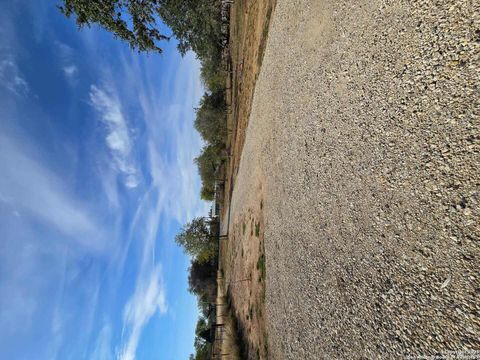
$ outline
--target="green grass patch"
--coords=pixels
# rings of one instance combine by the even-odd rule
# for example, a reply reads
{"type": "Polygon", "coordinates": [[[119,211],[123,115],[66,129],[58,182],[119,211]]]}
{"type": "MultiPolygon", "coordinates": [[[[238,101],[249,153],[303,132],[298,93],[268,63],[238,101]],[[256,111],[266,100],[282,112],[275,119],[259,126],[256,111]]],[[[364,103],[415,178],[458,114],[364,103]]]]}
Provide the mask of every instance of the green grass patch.
{"type": "Polygon", "coordinates": [[[257,63],[258,67],[261,67],[263,60],[266,44],[268,38],[269,26],[270,24],[273,7],[274,6],[270,5],[267,11],[266,18],[263,28],[262,34],[262,38],[260,43],[259,50],[257,58],[257,63]]]}
{"type": "Polygon", "coordinates": [[[264,254],[261,254],[257,261],[256,267],[259,272],[260,272],[259,277],[259,282],[260,282],[265,279],[266,273],[265,258],[264,254]]]}

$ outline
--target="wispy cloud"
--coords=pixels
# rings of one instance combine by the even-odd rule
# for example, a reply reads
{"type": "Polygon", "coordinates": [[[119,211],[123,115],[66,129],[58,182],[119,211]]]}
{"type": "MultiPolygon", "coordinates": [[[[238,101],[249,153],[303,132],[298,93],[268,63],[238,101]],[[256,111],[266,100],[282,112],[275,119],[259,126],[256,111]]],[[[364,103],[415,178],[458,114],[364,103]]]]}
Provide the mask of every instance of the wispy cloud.
{"type": "Polygon", "coordinates": [[[70,83],[71,82],[73,85],[78,79],[78,70],[77,66],[73,65],[67,65],[69,66],[64,66],[63,69],[64,74],[70,83]]]}
{"type": "Polygon", "coordinates": [[[0,84],[7,89],[13,93],[18,96],[24,96],[28,94],[29,90],[29,86],[27,82],[24,78],[19,69],[14,57],[9,54],[0,59],[0,84]]]}
{"type": "MultiPolygon", "coordinates": [[[[151,64],[141,62],[135,57],[127,56],[122,59],[123,66],[122,89],[128,89],[129,93],[125,97],[140,105],[141,117],[144,121],[146,138],[143,142],[146,146],[144,160],[145,178],[150,179],[147,190],[140,200],[131,224],[126,245],[118,255],[117,260],[118,272],[121,273],[132,241],[139,233],[143,244],[142,257],[142,264],[151,259],[157,239],[160,221],[164,231],[173,221],[182,224],[195,216],[199,216],[208,212],[209,204],[200,200],[199,195],[200,182],[194,160],[201,148],[200,137],[193,127],[193,112],[203,91],[199,78],[199,64],[191,52],[176,65],[177,69],[162,69],[171,76],[164,80],[174,85],[168,89],[162,89],[151,80],[156,77],[151,74],[145,75],[144,68],[154,68],[151,64]],[[168,106],[158,99],[168,98],[168,106]]],[[[165,246],[171,246],[168,242],[165,246]]]]}
{"type": "Polygon", "coordinates": [[[147,65],[126,57],[123,61],[123,72],[128,81],[129,87],[138,99],[142,112],[147,134],[148,171],[152,181],[151,186],[167,194],[165,200],[162,204],[162,212],[182,223],[205,211],[207,205],[199,199],[199,176],[193,159],[198,155],[201,145],[201,139],[193,127],[193,109],[198,105],[198,101],[203,91],[199,78],[199,64],[193,53],[189,53],[178,63],[169,80],[173,86],[166,91],[158,88],[156,84],[152,82],[152,77],[145,74],[143,70],[147,65]],[[158,100],[165,97],[168,99],[168,106],[158,100]]]}
{"type": "Polygon", "coordinates": [[[100,119],[105,126],[107,131],[107,135],[105,139],[107,145],[110,150],[116,167],[124,176],[124,183],[126,187],[131,188],[137,187],[140,181],[139,175],[131,154],[132,146],[132,142],[126,120],[123,114],[120,102],[117,96],[110,90],[100,88],[92,84],[90,91],[90,101],[92,105],[100,115],[100,119]]]}
{"type": "Polygon", "coordinates": [[[56,41],[55,43],[60,61],[62,70],[65,77],[68,83],[72,86],[77,85],[78,81],[79,70],[75,60],[75,50],[70,46],[60,41],[56,41]]]}
{"type": "MultiPolygon", "coordinates": [[[[193,160],[200,148],[201,142],[192,125],[192,113],[202,91],[198,78],[198,65],[193,56],[182,59],[170,80],[173,85],[168,91],[168,95],[163,93],[167,89],[159,89],[144,72],[146,65],[129,56],[123,59],[123,80],[122,89],[129,89],[130,100],[140,104],[141,117],[144,121],[146,137],[144,142],[146,156],[144,166],[149,183],[145,193],[140,201],[131,223],[128,240],[118,261],[120,272],[128,255],[130,243],[134,240],[141,244],[137,284],[133,295],[124,308],[124,325],[125,337],[118,356],[119,360],[134,360],[138,344],[144,327],[156,313],[164,313],[167,309],[161,277],[161,266],[155,258],[157,242],[164,237],[162,233],[171,221],[182,223],[206,210],[206,204],[198,199],[199,179],[193,160]],[[166,106],[158,100],[167,96],[172,105],[166,106]]],[[[172,244],[162,243],[162,248],[172,244]]]]}
{"type": "Polygon", "coordinates": [[[114,360],[114,354],[113,356],[111,341],[112,343],[112,328],[110,324],[106,323],[102,327],[96,340],[94,349],[89,358],[89,360],[114,360]]]}
{"type": "Polygon", "coordinates": [[[74,65],[71,65],[63,67],[63,70],[66,76],[68,77],[72,77],[76,75],[78,71],[78,68],[74,65]]]}
{"type": "Polygon", "coordinates": [[[119,354],[119,360],[134,360],[140,338],[143,328],[156,313],[163,314],[167,311],[161,268],[158,264],[146,279],[141,279],[137,283],[136,289],[132,297],[127,303],[124,308],[123,316],[124,322],[124,331],[129,335],[125,345],[121,350],[119,354]]]}

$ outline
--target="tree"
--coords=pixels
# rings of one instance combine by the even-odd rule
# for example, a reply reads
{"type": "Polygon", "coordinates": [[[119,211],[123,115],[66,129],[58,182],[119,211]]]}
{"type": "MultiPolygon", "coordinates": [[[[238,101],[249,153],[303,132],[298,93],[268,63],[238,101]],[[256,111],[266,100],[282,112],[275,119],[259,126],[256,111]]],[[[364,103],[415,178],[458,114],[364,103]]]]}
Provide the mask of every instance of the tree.
{"type": "Polygon", "coordinates": [[[164,40],[168,40],[170,37],[160,33],[155,15],[159,7],[159,0],[63,0],[63,5],[57,7],[68,19],[74,14],[76,14],[76,23],[80,28],[94,24],[98,24],[119,38],[129,43],[132,48],[141,51],[155,51],[161,53],[162,49],[158,46],[158,42],[164,40]]]}
{"type": "Polygon", "coordinates": [[[195,160],[199,171],[200,177],[202,181],[202,186],[201,195],[204,200],[211,201],[214,199],[215,189],[215,181],[216,171],[218,166],[221,162],[221,152],[224,146],[212,145],[210,144],[203,147],[201,154],[195,160]]]}
{"type": "Polygon", "coordinates": [[[215,265],[210,262],[204,262],[193,260],[190,267],[189,272],[189,276],[188,280],[190,292],[204,298],[206,300],[203,302],[212,302],[215,300],[216,292],[216,277],[217,269],[215,265]]]}
{"type": "Polygon", "coordinates": [[[185,54],[190,49],[194,51],[200,59],[216,56],[221,53],[221,24],[220,1],[216,0],[159,0],[158,14],[169,28],[171,28],[179,42],[178,48],[181,54],[185,54]]]}
{"type": "Polygon", "coordinates": [[[224,91],[220,91],[213,93],[205,93],[201,99],[199,108],[197,108],[196,118],[194,124],[196,129],[207,143],[221,147],[225,144],[227,132],[226,125],[226,119],[224,95],[224,91]]]}
{"type": "Polygon", "coordinates": [[[150,51],[163,52],[157,43],[171,38],[161,33],[157,21],[161,19],[172,31],[179,42],[178,49],[182,55],[191,49],[201,58],[205,58],[221,52],[221,45],[220,3],[216,0],[63,0],[63,5],[58,6],[61,12],[69,18],[76,13],[76,21],[79,27],[88,26],[92,24],[98,24],[119,38],[129,43],[132,48],[141,51],[150,51]]]}
{"type": "Polygon", "coordinates": [[[200,76],[204,86],[211,92],[214,93],[224,91],[226,86],[226,73],[223,67],[222,60],[220,56],[211,57],[202,59],[201,64],[201,72],[200,76]]]}
{"type": "Polygon", "coordinates": [[[211,237],[209,229],[210,223],[205,218],[197,217],[183,227],[182,231],[176,236],[175,241],[184,248],[187,253],[196,259],[200,263],[206,262],[214,258],[218,247],[216,241],[211,237]]]}
{"type": "Polygon", "coordinates": [[[205,339],[204,335],[210,332],[210,327],[207,320],[204,317],[200,316],[197,322],[195,333],[194,348],[195,346],[195,355],[191,354],[188,360],[209,360],[209,347],[207,342],[205,339]]]}
{"type": "Polygon", "coordinates": [[[215,198],[215,189],[204,184],[203,184],[201,188],[200,194],[200,198],[203,200],[208,201],[213,201],[215,198]]]}

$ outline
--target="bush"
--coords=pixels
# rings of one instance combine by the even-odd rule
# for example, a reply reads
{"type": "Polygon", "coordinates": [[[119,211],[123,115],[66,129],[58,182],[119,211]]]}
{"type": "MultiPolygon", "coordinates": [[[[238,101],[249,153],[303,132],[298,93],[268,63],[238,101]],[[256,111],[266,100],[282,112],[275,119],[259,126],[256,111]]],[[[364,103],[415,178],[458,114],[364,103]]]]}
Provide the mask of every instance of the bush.
{"type": "Polygon", "coordinates": [[[202,185],[201,196],[206,200],[213,200],[215,187],[216,172],[222,160],[221,153],[224,147],[217,145],[207,145],[203,147],[200,156],[195,159],[199,172],[202,181],[202,185]]]}
{"type": "Polygon", "coordinates": [[[222,69],[221,59],[219,59],[215,58],[211,58],[203,59],[201,65],[201,79],[204,85],[209,91],[213,93],[217,92],[224,91],[226,82],[226,73],[222,69]]]}
{"type": "Polygon", "coordinates": [[[224,91],[220,91],[213,93],[205,93],[200,102],[200,107],[197,108],[196,117],[194,124],[195,128],[207,143],[219,147],[224,147],[227,133],[226,124],[226,108],[224,98],[224,91]]]}
{"type": "Polygon", "coordinates": [[[202,217],[197,217],[183,227],[182,231],[176,236],[175,241],[184,248],[185,251],[195,259],[198,263],[205,263],[216,259],[217,251],[218,247],[216,239],[211,236],[210,231],[210,223],[202,217]]]}
{"type": "Polygon", "coordinates": [[[196,260],[192,260],[189,272],[189,291],[194,294],[204,299],[203,303],[208,302],[214,302],[216,297],[216,274],[217,268],[214,262],[204,262],[196,260]]]}

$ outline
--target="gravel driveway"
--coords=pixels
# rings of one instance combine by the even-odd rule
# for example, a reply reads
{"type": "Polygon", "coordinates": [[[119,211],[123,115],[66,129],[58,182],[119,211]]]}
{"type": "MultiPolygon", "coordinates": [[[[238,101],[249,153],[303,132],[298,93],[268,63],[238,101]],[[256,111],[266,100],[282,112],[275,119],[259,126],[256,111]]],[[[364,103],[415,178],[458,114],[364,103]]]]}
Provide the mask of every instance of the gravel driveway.
{"type": "Polygon", "coordinates": [[[303,0],[277,0],[261,72],[256,87],[251,116],[231,204],[233,216],[244,211],[255,198],[251,193],[261,181],[264,194],[265,238],[267,272],[266,306],[271,359],[395,359],[455,351],[480,350],[480,203],[480,148],[479,93],[480,3],[475,1],[303,0]]]}

